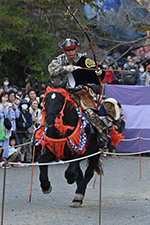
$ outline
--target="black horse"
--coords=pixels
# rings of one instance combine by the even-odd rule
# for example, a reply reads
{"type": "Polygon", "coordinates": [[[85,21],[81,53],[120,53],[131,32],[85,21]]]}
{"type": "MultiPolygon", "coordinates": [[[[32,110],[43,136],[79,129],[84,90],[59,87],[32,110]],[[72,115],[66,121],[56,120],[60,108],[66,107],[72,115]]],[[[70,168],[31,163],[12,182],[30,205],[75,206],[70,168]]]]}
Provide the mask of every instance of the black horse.
{"type": "MultiPolygon", "coordinates": [[[[44,102],[45,112],[45,122],[47,127],[48,127],[46,135],[49,138],[47,142],[49,144],[50,140],[57,140],[62,141],[65,137],[67,141],[72,134],[73,134],[77,127],[80,119],[78,117],[76,109],[71,105],[69,100],[65,98],[60,89],[55,88],[51,89],[50,87],[51,91],[46,94],[44,102]],[[57,129],[55,125],[56,119],[60,118],[62,110],[63,112],[62,121],[63,125],[70,126],[70,129],[67,129],[65,134],[60,134],[57,129]]],[[[82,203],[85,193],[87,185],[93,176],[95,170],[98,171],[99,167],[99,154],[88,158],[88,165],[84,175],[80,167],[80,161],[71,162],[65,172],[65,177],[70,185],[76,181],[77,187],[75,196],[71,205],[73,207],[79,207],[82,203]]],[[[101,142],[97,143],[97,136],[95,132],[91,131],[90,125],[88,124],[85,129],[85,131],[87,138],[86,148],[85,152],[81,155],[76,152],[71,150],[67,142],[64,143],[63,151],[60,155],[59,159],[65,160],[69,160],[79,158],[98,152],[99,148],[103,148],[106,142],[106,135],[102,133],[101,142]]],[[[40,166],[40,177],[41,187],[44,194],[50,193],[52,189],[51,183],[48,178],[48,167],[48,165],[40,166]]],[[[47,144],[45,144],[43,151],[39,157],[38,160],[39,163],[47,163],[57,159],[57,157],[54,151],[51,151],[47,144]]]]}

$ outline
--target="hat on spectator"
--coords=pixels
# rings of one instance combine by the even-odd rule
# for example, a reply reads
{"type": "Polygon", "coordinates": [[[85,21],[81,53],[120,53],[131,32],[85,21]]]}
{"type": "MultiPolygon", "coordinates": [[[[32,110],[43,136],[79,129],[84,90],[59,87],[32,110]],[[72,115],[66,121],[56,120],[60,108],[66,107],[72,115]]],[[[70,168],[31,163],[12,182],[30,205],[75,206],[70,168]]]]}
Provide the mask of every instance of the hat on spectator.
{"type": "Polygon", "coordinates": [[[145,68],[150,69],[150,65],[146,65],[148,66],[145,68]]]}
{"type": "Polygon", "coordinates": [[[8,80],[10,79],[8,77],[4,77],[3,80],[3,81],[8,80]]]}
{"type": "Polygon", "coordinates": [[[69,38],[65,39],[65,40],[58,43],[59,47],[63,50],[69,50],[75,48],[77,48],[80,44],[77,38],[69,38]]]}
{"type": "Polygon", "coordinates": [[[27,104],[29,108],[30,106],[30,102],[25,99],[22,99],[20,102],[19,107],[20,109],[22,104],[27,104]]]}

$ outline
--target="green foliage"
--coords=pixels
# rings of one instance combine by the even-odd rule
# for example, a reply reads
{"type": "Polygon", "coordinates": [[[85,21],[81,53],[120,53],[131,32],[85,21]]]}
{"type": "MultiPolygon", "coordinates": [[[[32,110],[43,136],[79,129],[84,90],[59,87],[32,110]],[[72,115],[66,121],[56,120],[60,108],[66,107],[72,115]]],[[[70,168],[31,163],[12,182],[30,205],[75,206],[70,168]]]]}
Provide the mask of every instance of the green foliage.
{"type": "MultiPolygon", "coordinates": [[[[43,75],[41,78],[41,72],[44,72],[45,78],[49,79],[47,68],[49,62],[56,56],[61,52],[58,47],[57,43],[61,40],[68,35],[76,36],[80,36],[80,32],[75,22],[71,19],[70,15],[66,18],[65,14],[67,10],[62,3],[62,1],[56,0],[5,0],[0,2],[0,54],[3,58],[0,66],[0,70],[1,78],[8,76],[13,84],[24,85],[24,79],[23,70],[25,66],[29,67],[32,71],[32,76],[36,76],[39,80],[43,79],[43,75]]],[[[74,3],[77,1],[69,1],[74,3]]]]}

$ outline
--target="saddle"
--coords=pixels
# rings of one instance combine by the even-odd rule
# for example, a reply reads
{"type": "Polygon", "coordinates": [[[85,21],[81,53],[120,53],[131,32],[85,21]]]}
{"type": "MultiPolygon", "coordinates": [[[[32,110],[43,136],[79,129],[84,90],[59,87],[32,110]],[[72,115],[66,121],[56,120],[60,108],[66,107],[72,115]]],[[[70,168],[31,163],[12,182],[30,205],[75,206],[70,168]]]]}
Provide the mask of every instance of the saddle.
{"type": "Polygon", "coordinates": [[[90,87],[86,86],[81,86],[77,89],[75,89],[71,90],[71,92],[73,95],[74,100],[76,101],[78,105],[82,107],[83,110],[88,109],[92,109],[97,110],[97,106],[93,99],[94,95],[95,95],[93,91],[90,87]]]}

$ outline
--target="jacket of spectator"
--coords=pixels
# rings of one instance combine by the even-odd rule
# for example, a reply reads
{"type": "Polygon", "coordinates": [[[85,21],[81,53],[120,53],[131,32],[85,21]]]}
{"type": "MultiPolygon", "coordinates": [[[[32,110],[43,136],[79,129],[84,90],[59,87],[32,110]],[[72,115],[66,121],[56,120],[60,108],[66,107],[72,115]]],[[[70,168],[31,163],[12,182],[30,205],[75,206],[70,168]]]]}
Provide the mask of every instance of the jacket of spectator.
{"type": "Polygon", "coordinates": [[[150,71],[147,71],[143,73],[142,76],[145,80],[145,85],[150,85],[150,71]]]}
{"type": "Polygon", "coordinates": [[[31,104],[31,108],[30,106],[29,111],[30,112],[32,116],[32,120],[33,124],[32,125],[29,129],[29,130],[32,134],[39,125],[42,119],[42,116],[41,109],[38,108],[38,102],[37,100],[33,100],[31,104]]]}
{"type": "Polygon", "coordinates": [[[32,117],[28,110],[25,111],[25,114],[21,108],[22,103],[23,104],[27,104],[29,105],[28,101],[24,99],[20,102],[20,114],[19,118],[16,119],[16,123],[18,134],[19,139],[20,137],[24,137],[28,138],[29,137],[28,128],[32,126],[32,117]],[[20,133],[18,132],[21,131],[20,133]]]}
{"type": "Polygon", "coordinates": [[[112,75],[111,71],[106,71],[104,79],[102,81],[103,84],[107,83],[105,84],[110,84],[112,80],[112,75]]]}
{"type": "MultiPolygon", "coordinates": [[[[140,83],[140,74],[138,68],[137,68],[134,66],[132,66],[132,67],[128,65],[126,68],[127,70],[127,73],[129,73],[135,77],[135,82],[131,84],[134,85],[139,85],[140,83]],[[131,70],[133,69],[136,71],[134,72],[129,71],[131,70]]],[[[130,82],[126,83],[125,79],[126,73],[126,72],[123,72],[122,75],[122,84],[130,84],[130,82]]]]}
{"type": "Polygon", "coordinates": [[[8,158],[8,148],[7,148],[9,145],[9,138],[11,134],[11,131],[6,129],[6,128],[4,124],[4,119],[7,118],[11,121],[12,121],[14,117],[14,113],[12,109],[12,106],[7,103],[6,102],[6,92],[3,92],[0,97],[0,123],[4,126],[6,135],[6,139],[4,141],[0,141],[0,145],[4,148],[3,156],[4,158],[8,158]]]}
{"type": "Polygon", "coordinates": [[[12,109],[14,113],[14,117],[12,121],[11,120],[12,126],[12,130],[14,130],[15,132],[16,128],[16,118],[19,118],[20,112],[17,105],[15,103],[15,96],[16,98],[15,93],[13,90],[10,90],[8,93],[8,99],[10,103],[11,101],[12,105],[12,109]]]}

